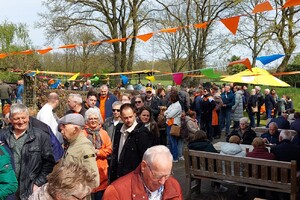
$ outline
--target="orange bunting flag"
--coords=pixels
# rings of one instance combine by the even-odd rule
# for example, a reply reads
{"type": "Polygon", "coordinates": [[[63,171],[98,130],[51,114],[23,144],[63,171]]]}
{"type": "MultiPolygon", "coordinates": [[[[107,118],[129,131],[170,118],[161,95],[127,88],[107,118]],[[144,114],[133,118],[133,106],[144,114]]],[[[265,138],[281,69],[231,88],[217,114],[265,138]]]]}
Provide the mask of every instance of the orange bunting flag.
{"type": "Polygon", "coordinates": [[[0,59],[6,58],[5,57],[9,54],[3,54],[5,53],[1,54],[0,55],[0,59]]]}
{"type": "Polygon", "coordinates": [[[176,33],[178,29],[178,27],[175,28],[163,29],[158,32],[165,32],[172,33],[176,33]]]}
{"type": "Polygon", "coordinates": [[[98,45],[102,43],[101,41],[96,41],[98,42],[94,42],[88,43],[91,45],[98,45]]]}
{"type": "Polygon", "coordinates": [[[229,67],[230,66],[237,64],[242,64],[246,66],[248,70],[249,69],[252,73],[252,69],[250,61],[248,58],[244,59],[235,61],[229,63],[229,67]]]}
{"type": "Polygon", "coordinates": [[[61,48],[74,48],[78,45],[76,44],[67,44],[69,45],[65,45],[58,47],[61,48]]]}
{"type": "Polygon", "coordinates": [[[153,37],[153,33],[147,33],[149,34],[137,35],[136,38],[137,38],[145,42],[146,42],[153,37]]]}
{"type": "Polygon", "coordinates": [[[256,5],[252,11],[253,14],[267,11],[273,10],[273,8],[270,2],[268,1],[266,1],[262,3],[256,5]]]}
{"type": "Polygon", "coordinates": [[[51,47],[47,47],[49,48],[37,50],[35,51],[42,55],[47,53],[52,50],[54,49],[51,47]]]}
{"type": "Polygon", "coordinates": [[[119,38],[117,39],[113,39],[105,41],[106,42],[110,43],[119,42],[124,42],[128,39],[126,38],[119,38]]]}
{"type": "Polygon", "coordinates": [[[24,55],[32,54],[35,52],[32,50],[24,50],[26,51],[21,51],[20,54],[26,54],[24,55]]]}
{"type": "Polygon", "coordinates": [[[195,24],[194,23],[194,27],[197,28],[203,28],[203,29],[207,27],[207,22],[203,22],[205,23],[195,24]]]}
{"type": "Polygon", "coordinates": [[[228,28],[226,29],[229,29],[234,35],[236,34],[239,22],[240,16],[235,16],[233,17],[219,20],[228,28]]]}
{"type": "Polygon", "coordinates": [[[283,8],[286,8],[294,6],[300,5],[300,1],[298,0],[288,0],[283,6],[283,8]]]}

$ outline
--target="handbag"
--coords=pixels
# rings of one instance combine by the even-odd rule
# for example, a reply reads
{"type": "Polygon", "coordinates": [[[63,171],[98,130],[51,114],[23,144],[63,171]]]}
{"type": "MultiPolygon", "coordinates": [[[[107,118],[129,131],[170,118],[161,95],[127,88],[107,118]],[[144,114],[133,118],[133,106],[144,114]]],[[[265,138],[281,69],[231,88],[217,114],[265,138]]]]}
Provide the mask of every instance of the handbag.
{"type": "Polygon", "coordinates": [[[257,113],[258,111],[258,106],[256,105],[255,107],[251,107],[251,109],[253,113],[257,113]]]}
{"type": "Polygon", "coordinates": [[[174,124],[171,126],[170,135],[178,137],[180,136],[180,133],[181,127],[175,124],[174,124]]]}

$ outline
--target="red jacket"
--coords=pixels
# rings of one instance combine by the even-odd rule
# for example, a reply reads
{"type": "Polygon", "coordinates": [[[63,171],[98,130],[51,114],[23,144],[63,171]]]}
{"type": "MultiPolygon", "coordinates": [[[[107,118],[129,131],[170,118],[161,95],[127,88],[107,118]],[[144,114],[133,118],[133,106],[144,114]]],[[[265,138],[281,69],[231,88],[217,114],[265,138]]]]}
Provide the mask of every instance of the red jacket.
{"type": "MultiPolygon", "coordinates": [[[[102,199],[103,200],[148,200],[147,194],[144,187],[140,174],[141,174],[141,169],[140,164],[134,171],[122,177],[121,177],[115,181],[110,185],[107,188],[102,199]]],[[[164,200],[183,200],[181,188],[178,182],[175,178],[171,177],[165,182],[164,186],[163,199],[164,200]]]]}
{"type": "Polygon", "coordinates": [[[248,152],[246,156],[247,157],[258,158],[262,159],[275,160],[275,156],[272,152],[271,154],[267,148],[254,148],[252,152],[248,152]]]}

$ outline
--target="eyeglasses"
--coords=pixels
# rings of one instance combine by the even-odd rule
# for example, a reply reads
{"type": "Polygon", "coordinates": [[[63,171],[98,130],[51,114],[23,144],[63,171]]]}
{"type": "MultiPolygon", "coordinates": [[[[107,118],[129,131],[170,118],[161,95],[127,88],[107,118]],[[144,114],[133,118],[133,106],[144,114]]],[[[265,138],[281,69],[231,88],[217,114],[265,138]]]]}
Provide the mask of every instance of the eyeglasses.
{"type": "Polygon", "coordinates": [[[120,112],[120,109],[112,109],[113,112],[120,112]]]}
{"type": "Polygon", "coordinates": [[[100,119],[98,118],[88,118],[89,121],[93,121],[94,119],[94,121],[100,119]]]}
{"type": "Polygon", "coordinates": [[[142,102],[143,101],[135,101],[136,104],[138,104],[142,102]]]}
{"type": "Polygon", "coordinates": [[[73,197],[78,200],[85,200],[87,196],[85,196],[82,198],[80,198],[74,195],[70,195],[73,197]]]}
{"type": "Polygon", "coordinates": [[[163,178],[167,179],[166,180],[171,176],[173,175],[173,171],[171,171],[171,173],[167,175],[161,175],[159,176],[154,174],[150,166],[147,164],[148,167],[151,173],[153,178],[156,180],[161,180],[163,178]]]}

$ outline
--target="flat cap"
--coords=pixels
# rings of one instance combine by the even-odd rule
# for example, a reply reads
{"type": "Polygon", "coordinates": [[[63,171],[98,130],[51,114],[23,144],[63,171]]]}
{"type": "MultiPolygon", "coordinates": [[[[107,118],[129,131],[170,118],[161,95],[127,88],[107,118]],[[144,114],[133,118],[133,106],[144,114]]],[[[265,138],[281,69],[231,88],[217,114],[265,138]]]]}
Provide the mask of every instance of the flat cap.
{"type": "Polygon", "coordinates": [[[74,114],[68,114],[61,118],[60,119],[58,123],[59,124],[71,124],[80,126],[84,126],[85,125],[83,116],[80,114],[72,113],[74,114]]]}

